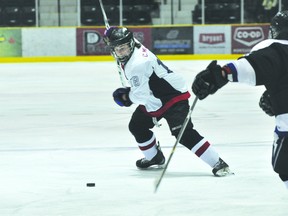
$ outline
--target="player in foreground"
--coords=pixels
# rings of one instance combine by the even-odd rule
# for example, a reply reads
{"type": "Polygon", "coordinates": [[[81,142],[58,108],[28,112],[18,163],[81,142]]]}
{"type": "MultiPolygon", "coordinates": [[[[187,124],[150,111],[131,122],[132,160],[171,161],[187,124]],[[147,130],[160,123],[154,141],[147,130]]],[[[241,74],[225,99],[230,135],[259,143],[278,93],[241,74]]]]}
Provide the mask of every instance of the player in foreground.
{"type": "Polygon", "coordinates": [[[233,82],[245,83],[253,86],[264,85],[268,91],[264,92],[260,100],[260,106],[268,115],[275,115],[276,125],[274,133],[275,137],[273,145],[272,163],[274,171],[277,172],[288,189],[288,11],[283,11],[277,13],[272,20],[269,31],[269,39],[263,41],[253,47],[250,53],[242,57],[237,60],[227,64],[222,67],[216,63],[218,61],[213,61],[208,65],[207,69],[199,73],[196,77],[192,85],[192,90],[199,99],[204,99],[210,94],[214,94],[217,90],[225,85],[228,81],[233,82]]]}
{"type": "MultiPolygon", "coordinates": [[[[165,158],[162,152],[154,134],[151,129],[155,126],[161,118],[165,118],[168,123],[171,132],[173,136],[177,137],[182,125],[189,110],[189,101],[190,93],[189,93],[184,79],[178,74],[172,71],[165,65],[152,53],[138,41],[133,37],[133,33],[125,27],[111,27],[104,32],[104,41],[109,46],[111,53],[122,68],[126,78],[131,86],[116,89],[113,94],[114,101],[121,106],[128,107],[133,104],[138,105],[132,116],[129,125],[129,130],[135,138],[138,145],[145,157],[136,161],[136,166],[140,169],[145,169],[155,165],[158,166],[164,165],[165,158]]],[[[224,176],[230,173],[228,165],[220,158],[218,154],[208,141],[204,138],[194,129],[190,120],[180,141],[180,142],[199,157],[212,168],[212,171],[215,176],[224,176]]]]}

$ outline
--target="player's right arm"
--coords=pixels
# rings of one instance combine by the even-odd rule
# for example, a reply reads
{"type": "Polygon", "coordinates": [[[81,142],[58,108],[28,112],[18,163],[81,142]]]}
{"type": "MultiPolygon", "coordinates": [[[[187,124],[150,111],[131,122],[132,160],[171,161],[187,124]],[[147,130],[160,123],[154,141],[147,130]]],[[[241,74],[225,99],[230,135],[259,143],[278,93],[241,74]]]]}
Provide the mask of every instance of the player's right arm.
{"type": "Polygon", "coordinates": [[[199,99],[203,99],[210,94],[214,94],[218,89],[224,86],[225,81],[244,83],[250,85],[264,85],[268,88],[274,88],[278,83],[279,77],[281,77],[283,72],[281,68],[287,68],[281,59],[284,57],[279,55],[283,52],[280,52],[282,45],[275,43],[267,47],[255,51],[249,54],[227,64],[222,67],[217,64],[213,66],[212,61],[209,66],[205,70],[200,72],[196,77],[194,81],[192,86],[192,90],[199,99]]]}

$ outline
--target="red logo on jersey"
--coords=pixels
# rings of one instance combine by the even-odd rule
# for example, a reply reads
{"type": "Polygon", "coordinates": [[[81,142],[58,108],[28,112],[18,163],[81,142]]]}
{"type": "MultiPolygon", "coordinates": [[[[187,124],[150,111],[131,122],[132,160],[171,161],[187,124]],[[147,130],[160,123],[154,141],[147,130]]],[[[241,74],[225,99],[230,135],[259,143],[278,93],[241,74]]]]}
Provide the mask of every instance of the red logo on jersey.
{"type": "Polygon", "coordinates": [[[144,57],[148,57],[147,49],[146,48],[142,48],[142,56],[144,57]]]}

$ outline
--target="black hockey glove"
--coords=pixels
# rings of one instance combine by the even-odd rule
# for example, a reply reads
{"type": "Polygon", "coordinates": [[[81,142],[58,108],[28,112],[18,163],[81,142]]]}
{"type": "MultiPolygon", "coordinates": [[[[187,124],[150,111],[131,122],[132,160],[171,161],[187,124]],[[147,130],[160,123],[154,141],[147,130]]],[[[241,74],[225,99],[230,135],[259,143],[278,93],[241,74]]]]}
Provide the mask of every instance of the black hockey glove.
{"type": "Polygon", "coordinates": [[[192,85],[192,90],[195,95],[201,100],[205,98],[210,94],[214,94],[218,89],[224,86],[228,82],[227,78],[223,77],[222,73],[222,69],[220,65],[217,65],[217,61],[215,60],[210,63],[206,69],[197,74],[194,81],[192,85]]]}
{"type": "Polygon", "coordinates": [[[274,116],[275,115],[274,110],[272,106],[271,99],[271,97],[268,91],[266,89],[262,95],[260,99],[259,104],[260,108],[268,115],[270,116],[274,116]]]}
{"type": "Polygon", "coordinates": [[[113,97],[115,102],[120,106],[124,106],[128,107],[132,105],[132,103],[130,99],[129,100],[129,96],[130,88],[120,88],[116,89],[113,93],[113,97]]]}

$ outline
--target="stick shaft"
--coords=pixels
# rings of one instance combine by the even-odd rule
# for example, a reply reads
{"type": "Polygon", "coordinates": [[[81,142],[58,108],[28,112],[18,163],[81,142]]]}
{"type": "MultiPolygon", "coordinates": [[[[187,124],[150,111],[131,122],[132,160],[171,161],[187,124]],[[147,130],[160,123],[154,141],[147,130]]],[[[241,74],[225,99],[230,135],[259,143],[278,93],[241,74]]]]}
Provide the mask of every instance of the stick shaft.
{"type": "Polygon", "coordinates": [[[103,0],[99,0],[100,7],[102,12],[103,18],[105,25],[106,29],[109,29],[110,27],[110,25],[109,25],[105,10],[104,11],[104,7],[102,1],[103,0]]]}
{"type": "MultiPolygon", "coordinates": [[[[107,30],[108,28],[109,30],[110,26],[108,22],[108,19],[105,11],[104,8],[102,0],[99,0],[100,7],[102,12],[104,23],[107,30]]],[[[123,73],[123,68],[122,70],[121,66],[119,62],[117,62],[118,72],[120,77],[121,83],[123,87],[127,87],[127,82],[126,84],[125,79],[123,73]]]]}
{"type": "Polygon", "coordinates": [[[183,134],[190,119],[192,112],[193,111],[195,106],[198,99],[198,97],[196,97],[193,102],[186,117],[178,135],[175,143],[171,151],[170,155],[164,168],[158,180],[156,181],[155,188],[154,192],[156,193],[159,186],[165,174],[172,157],[179,142],[182,137],[183,134]]]}
{"type": "Polygon", "coordinates": [[[117,66],[118,72],[122,86],[124,87],[128,87],[128,85],[125,76],[124,78],[124,73],[122,68],[120,62],[117,61],[117,66]]]}

